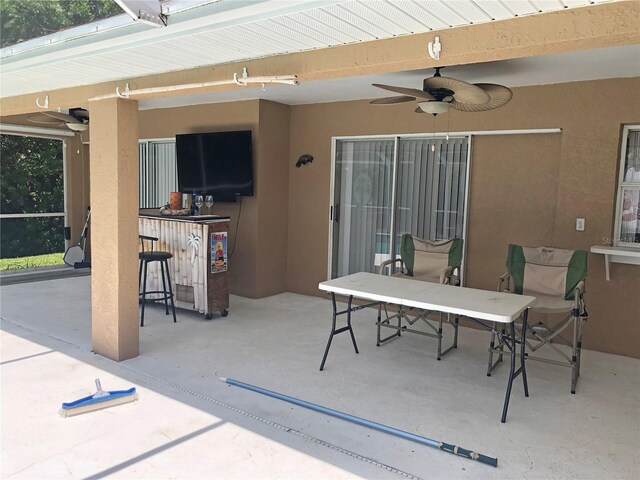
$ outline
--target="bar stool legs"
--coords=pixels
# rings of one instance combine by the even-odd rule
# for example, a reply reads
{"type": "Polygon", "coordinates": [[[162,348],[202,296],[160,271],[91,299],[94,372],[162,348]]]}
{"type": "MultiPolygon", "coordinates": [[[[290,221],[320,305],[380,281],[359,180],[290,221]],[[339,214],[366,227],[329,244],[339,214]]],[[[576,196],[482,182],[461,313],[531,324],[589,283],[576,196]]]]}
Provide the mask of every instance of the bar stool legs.
{"type": "Polygon", "coordinates": [[[144,324],[145,306],[148,301],[154,302],[153,301],[163,300],[165,304],[165,314],[169,315],[169,310],[168,302],[170,299],[171,305],[174,324],[177,322],[175,310],[174,298],[169,271],[168,260],[166,259],[159,260],[162,280],[163,290],[161,291],[147,291],[147,275],[149,261],[140,259],[139,284],[142,288],[142,292],[140,294],[142,307],[140,325],[142,328],[144,324]],[[147,294],[160,294],[163,296],[157,299],[147,300],[147,294]]]}
{"type": "Polygon", "coordinates": [[[147,272],[148,262],[144,261],[142,263],[142,267],[144,271],[142,288],[143,287],[141,298],[142,306],[141,317],[141,321],[140,326],[143,327],[144,325],[144,319],[146,300],[147,290],[146,292],[147,280],[147,272]]]}
{"type": "MultiPolygon", "coordinates": [[[[170,276],[167,260],[164,261],[165,266],[165,270],[168,284],[169,292],[169,296],[171,303],[173,318],[174,323],[176,323],[177,322],[176,317],[174,301],[174,295],[172,289],[171,281],[170,276]]],[[[168,314],[168,311],[165,313],[168,314]]]]}

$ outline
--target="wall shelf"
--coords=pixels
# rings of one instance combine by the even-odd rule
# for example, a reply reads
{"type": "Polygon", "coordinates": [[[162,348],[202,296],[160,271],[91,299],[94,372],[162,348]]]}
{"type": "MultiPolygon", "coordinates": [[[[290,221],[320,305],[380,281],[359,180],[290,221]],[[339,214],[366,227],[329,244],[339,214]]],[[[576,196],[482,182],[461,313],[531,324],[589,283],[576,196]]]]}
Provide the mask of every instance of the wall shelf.
{"type": "Polygon", "coordinates": [[[592,246],[590,250],[592,253],[604,255],[605,261],[605,268],[606,280],[610,281],[610,267],[611,263],[620,263],[640,265],[640,249],[631,247],[621,247],[599,246],[592,246]]]}

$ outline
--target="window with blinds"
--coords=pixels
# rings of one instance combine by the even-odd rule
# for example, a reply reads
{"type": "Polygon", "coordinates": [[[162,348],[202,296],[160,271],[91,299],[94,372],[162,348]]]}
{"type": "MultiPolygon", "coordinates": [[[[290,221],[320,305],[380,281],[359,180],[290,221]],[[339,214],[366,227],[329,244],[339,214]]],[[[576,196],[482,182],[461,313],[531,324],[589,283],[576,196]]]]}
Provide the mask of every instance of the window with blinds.
{"type": "Polygon", "coordinates": [[[630,246],[640,248],[640,125],[624,126],[622,138],[620,167],[617,198],[616,221],[615,238],[614,242],[616,246],[630,246]]]}
{"type": "Polygon", "coordinates": [[[332,212],[330,274],[334,278],[361,271],[377,272],[380,264],[391,257],[392,252],[399,253],[401,235],[407,233],[433,241],[464,237],[467,186],[469,138],[412,137],[389,137],[336,139],[334,146],[334,176],[332,212]]]}
{"type": "Polygon", "coordinates": [[[406,233],[434,241],[445,240],[452,238],[462,238],[463,234],[466,185],[468,143],[466,138],[452,138],[448,139],[414,139],[400,140],[398,157],[397,216],[396,229],[399,235],[406,233]]]}
{"type": "Polygon", "coordinates": [[[167,140],[139,140],[139,208],[159,208],[169,202],[170,192],[178,190],[175,139],[167,140]]]}

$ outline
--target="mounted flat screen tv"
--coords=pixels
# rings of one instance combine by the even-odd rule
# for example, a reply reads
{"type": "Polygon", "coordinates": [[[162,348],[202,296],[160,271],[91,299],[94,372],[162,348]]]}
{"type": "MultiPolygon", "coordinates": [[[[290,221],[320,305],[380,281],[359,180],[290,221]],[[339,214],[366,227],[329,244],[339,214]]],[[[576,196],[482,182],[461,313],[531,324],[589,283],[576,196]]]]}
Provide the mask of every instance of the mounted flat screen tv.
{"type": "Polygon", "coordinates": [[[176,148],[179,191],[183,193],[191,193],[195,191],[204,194],[212,194],[216,201],[235,201],[235,196],[253,196],[252,131],[232,131],[176,135],[176,148]]]}

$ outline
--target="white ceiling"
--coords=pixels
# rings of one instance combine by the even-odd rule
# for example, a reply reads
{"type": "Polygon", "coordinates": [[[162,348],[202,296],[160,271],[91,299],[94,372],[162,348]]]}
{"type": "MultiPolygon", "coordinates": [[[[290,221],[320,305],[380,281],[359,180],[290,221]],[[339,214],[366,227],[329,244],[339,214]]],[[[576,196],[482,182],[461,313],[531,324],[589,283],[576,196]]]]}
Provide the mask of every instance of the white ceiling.
{"type": "MultiPolygon", "coordinates": [[[[286,0],[218,0],[169,15],[168,26],[160,28],[120,21],[117,17],[2,49],[0,53],[0,96],[4,97],[117,80],[123,81],[140,76],[233,62],[432,31],[605,2],[610,0],[286,0]]],[[[319,94],[319,101],[330,101],[336,98],[322,99],[318,89],[310,85],[300,87],[301,92],[309,88],[307,99],[319,94]]],[[[341,81],[333,86],[342,94],[351,81],[341,81]]],[[[361,79],[353,79],[352,92],[360,95],[361,79]]],[[[477,81],[485,74],[473,71],[472,80],[477,81]]],[[[295,98],[292,103],[308,103],[304,98],[295,98]]],[[[394,83],[402,78],[392,76],[394,83]]],[[[258,76],[262,72],[248,72],[258,76]]],[[[451,75],[459,73],[453,69],[451,75]]]]}
{"type": "MultiPolygon", "coordinates": [[[[514,87],[563,83],[577,81],[640,76],[640,45],[633,45],[550,55],[445,68],[441,74],[474,83],[496,83],[514,87]]],[[[227,91],[144,100],[139,101],[139,109],[167,108],[190,105],[257,99],[263,99],[291,105],[379,98],[393,96],[393,93],[373,87],[372,82],[422,89],[422,79],[433,76],[434,70],[430,69],[300,83],[296,86],[282,85],[267,86],[263,92],[259,86],[243,87],[227,91]]]]}

